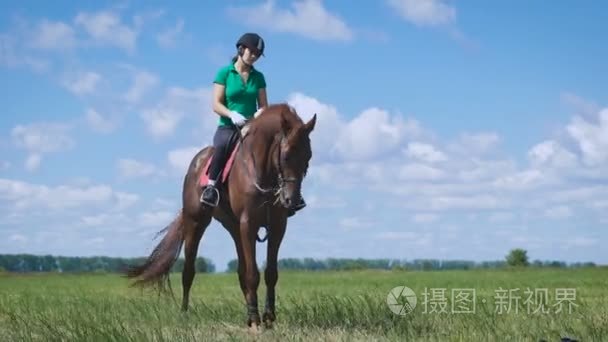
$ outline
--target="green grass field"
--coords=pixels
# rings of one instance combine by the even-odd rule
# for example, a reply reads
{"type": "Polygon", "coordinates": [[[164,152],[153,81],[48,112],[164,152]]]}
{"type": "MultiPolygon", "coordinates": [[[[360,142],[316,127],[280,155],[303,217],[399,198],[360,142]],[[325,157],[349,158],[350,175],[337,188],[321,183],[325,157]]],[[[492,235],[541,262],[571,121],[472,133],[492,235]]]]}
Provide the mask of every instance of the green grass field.
{"type": "MultiPolygon", "coordinates": [[[[149,290],[143,291],[128,287],[128,281],[116,275],[56,275],[41,274],[19,275],[0,274],[0,341],[56,340],[107,341],[296,340],[349,341],[353,340],[482,341],[557,341],[566,336],[579,341],[608,341],[608,269],[604,268],[567,269],[486,270],[427,272],[387,271],[329,272],[281,272],[277,292],[277,322],[274,328],[253,336],[245,327],[245,307],[235,274],[197,274],[192,292],[191,311],[184,315],[172,299],[149,290]],[[393,313],[386,304],[390,291],[397,286],[406,286],[412,289],[417,299],[413,310],[402,315],[393,313]],[[546,312],[533,312],[542,306],[542,291],[547,290],[546,312]],[[458,289],[472,289],[469,297],[462,296],[468,292],[458,289]],[[534,294],[529,299],[527,288],[534,294]],[[569,302],[574,304],[569,313],[569,302]],[[425,287],[429,294],[424,297],[425,287]]],[[[181,300],[180,273],[172,275],[172,284],[177,300],[181,300]]],[[[260,303],[264,302],[265,291],[263,285],[258,293],[260,303]]],[[[406,301],[400,297],[396,308],[406,301]]]]}

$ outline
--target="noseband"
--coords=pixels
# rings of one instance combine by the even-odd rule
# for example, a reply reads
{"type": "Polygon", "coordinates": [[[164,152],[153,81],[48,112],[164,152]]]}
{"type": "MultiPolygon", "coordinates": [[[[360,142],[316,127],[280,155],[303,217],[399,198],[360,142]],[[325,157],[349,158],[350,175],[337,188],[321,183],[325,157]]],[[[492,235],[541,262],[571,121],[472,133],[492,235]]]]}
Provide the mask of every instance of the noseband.
{"type": "Polygon", "coordinates": [[[279,189],[280,190],[283,188],[286,183],[295,183],[299,180],[298,179],[294,177],[284,177],[283,172],[283,167],[282,162],[283,160],[281,150],[281,143],[285,138],[284,134],[279,142],[278,151],[278,158],[277,167],[278,177],[277,177],[279,189]]]}

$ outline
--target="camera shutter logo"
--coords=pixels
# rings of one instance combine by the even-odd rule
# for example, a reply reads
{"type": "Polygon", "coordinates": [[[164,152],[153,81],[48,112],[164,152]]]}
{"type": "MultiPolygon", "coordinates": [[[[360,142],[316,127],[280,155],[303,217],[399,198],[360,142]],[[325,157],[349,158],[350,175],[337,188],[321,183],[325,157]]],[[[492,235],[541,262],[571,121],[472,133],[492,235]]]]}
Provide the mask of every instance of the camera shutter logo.
{"type": "Polygon", "coordinates": [[[394,288],[389,292],[386,300],[389,308],[392,312],[398,315],[405,315],[412,312],[416,306],[417,302],[417,297],[413,290],[405,286],[399,286],[394,288]]]}

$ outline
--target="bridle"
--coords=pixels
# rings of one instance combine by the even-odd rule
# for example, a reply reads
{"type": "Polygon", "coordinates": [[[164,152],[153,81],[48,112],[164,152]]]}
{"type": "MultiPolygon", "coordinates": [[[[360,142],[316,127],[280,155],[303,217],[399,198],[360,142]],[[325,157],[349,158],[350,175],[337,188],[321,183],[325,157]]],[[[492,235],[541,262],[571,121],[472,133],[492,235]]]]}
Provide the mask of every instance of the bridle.
{"type": "MultiPolygon", "coordinates": [[[[274,137],[275,145],[278,150],[278,154],[276,164],[277,177],[276,182],[277,186],[268,188],[264,188],[258,184],[258,177],[256,169],[256,165],[255,156],[252,151],[248,151],[248,156],[251,157],[253,164],[253,176],[250,172],[247,164],[245,158],[240,158],[243,162],[246,170],[252,177],[254,185],[258,191],[264,194],[273,193],[276,198],[274,204],[279,200],[279,195],[284,189],[287,183],[296,183],[300,180],[295,177],[285,177],[283,167],[283,158],[281,148],[281,144],[286,137],[283,133],[274,137]]],[[[244,146],[243,142],[245,138],[241,132],[241,127],[237,126],[241,146],[244,146]]]]}
{"type": "MultiPolygon", "coordinates": [[[[239,142],[245,155],[251,157],[253,168],[253,176],[245,158],[237,158],[241,159],[244,168],[253,181],[254,185],[258,191],[265,195],[272,193],[275,198],[271,205],[276,205],[280,199],[280,195],[287,183],[295,183],[299,181],[299,179],[295,177],[284,177],[282,150],[281,147],[282,143],[286,137],[283,133],[276,135],[273,142],[269,148],[269,151],[274,145],[278,152],[277,161],[272,163],[276,167],[277,175],[276,182],[277,186],[269,188],[264,188],[259,185],[255,158],[253,151],[245,151],[244,139],[249,135],[243,136],[242,128],[250,121],[248,120],[242,125],[237,125],[237,133],[239,142]]],[[[260,238],[259,235],[255,237],[258,242],[263,242],[267,240],[269,235],[269,227],[262,227],[266,229],[266,234],[264,238],[260,238]]],[[[268,220],[270,220],[270,211],[269,207],[266,207],[266,212],[268,220]]],[[[269,202],[265,201],[260,205],[263,206],[269,202]]],[[[307,174],[304,171],[302,178],[307,174]]],[[[276,153],[272,153],[272,159],[276,153]]]]}
{"type": "Polygon", "coordinates": [[[278,175],[277,176],[277,182],[280,190],[284,187],[286,183],[294,183],[298,182],[298,178],[294,177],[284,177],[282,162],[283,161],[282,154],[281,144],[283,140],[287,138],[282,134],[280,139],[281,139],[278,144],[277,171],[278,175]]]}
{"type": "MultiPolygon", "coordinates": [[[[251,174],[250,169],[246,162],[245,158],[238,158],[242,160],[245,169],[253,181],[254,185],[258,191],[265,195],[272,193],[272,196],[275,198],[271,205],[276,205],[279,200],[280,202],[280,195],[287,183],[293,183],[298,182],[298,179],[294,177],[285,177],[283,168],[281,146],[282,141],[286,138],[284,134],[280,134],[280,138],[275,137],[274,142],[269,149],[274,145],[277,150],[278,148],[278,153],[276,165],[277,177],[277,187],[264,188],[259,185],[254,152],[250,150],[248,152],[249,157],[251,157],[253,165],[253,175],[251,174]]],[[[265,242],[268,238],[270,230],[269,227],[262,226],[266,231],[265,237],[261,238],[258,234],[255,239],[259,242],[265,242]]],[[[241,146],[245,148],[243,142],[245,138],[242,134],[241,128],[237,126],[239,139],[241,146]]],[[[266,213],[268,221],[270,221],[270,208],[266,206],[266,213]]],[[[260,206],[264,206],[269,202],[265,201],[260,206]]]]}

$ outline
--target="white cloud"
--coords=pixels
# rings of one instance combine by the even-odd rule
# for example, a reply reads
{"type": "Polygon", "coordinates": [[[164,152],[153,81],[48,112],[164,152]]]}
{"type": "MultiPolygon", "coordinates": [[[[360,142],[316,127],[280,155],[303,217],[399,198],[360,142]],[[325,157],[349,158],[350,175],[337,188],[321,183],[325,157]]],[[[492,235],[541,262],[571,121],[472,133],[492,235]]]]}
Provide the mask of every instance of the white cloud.
{"type": "Polygon", "coordinates": [[[50,62],[48,60],[38,57],[34,57],[24,50],[22,43],[26,37],[16,34],[0,33],[0,65],[11,68],[26,67],[35,72],[44,72],[48,70],[50,66],[50,62]]]}
{"type": "Polygon", "coordinates": [[[122,158],[117,161],[117,168],[119,172],[120,177],[127,178],[136,178],[150,176],[161,173],[153,164],[139,161],[132,159],[126,158],[122,158]]]}
{"type": "MultiPolygon", "coordinates": [[[[120,212],[115,210],[111,210],[113,211],[92,214],[90,215],[86,214],[81,216],[77,224],[79,227],[83,226],[87,228],[87,230],[94,234],[104,233],[109,231],[113,234],[119,233],[136,231],[138,227],[136,221],[131,213],[120,212]]],[[[104,237],[97,237],[102,239],[104,237]]]]}
{"type": "MultiPolygon", "coordinates": [[[[133,15],[131,24],[123,20],[120,6],[114,6],[110,9],[91,12],[83,11],[76,14],[72,20],[61,21],[45,18],[30,20],[15,15],[8,31],[0,33],[0,65],[10,67],[26,67],[36,72],[43,72],[50,71],[52,67],[60,66],[59,63],[73,61],[73,58],[67,58],[64,54],[73,52],[77,49],[86,49],[92,47],[116,47],[124,50],[131,54],[135,52],[138,38],[143,32],[144,26],[151,20],[158,18],[164,14],[162,10],[151,11],[133,15]],[[53,59],[58,56],[58,60],[53,59]]],[[[162,42],[168,43],[181,28],[180,21],[173,32],[167,32],[159,36],[162,42]]]]}
{"type": "Polygon", "coordinates": [[[102,78],[98,73],[90,71],[85,72],[81,72],[73,75],[66,76],[62,83],[65,87],[73,93],[77,95],[90,94],[94,92],[98,84],[102,78]]]}
{"type": "Polygon", "coordinates": [[[528,157],[532,166],[538,167],[541,166],[549,166],[557,168],[574,167],[577,163],[577,158],[575,154],[565,149],[557,142],[553,140],[546,140],[532,147],[528,153],[528,157]]]}
{"type": "Polygon", "coordinates": [[[589,247],[596,245],[601,242],[598,239],[581,236],[580,236],[565,240],[564,242],[567,248],[574,247],[580,248],[589,247]]]}
{"type": "Polygon", "coordinates": [[[442,0],[387,0],[387,4],[393,9],[397,11],[400,16],[412,23],[419,26],[436,26],[449,24],[455,21],[456,17],[456,9],[453,7],[447,4],[442,0]]]}
{"type": "Polygon", "coordinates": [[[258,5],[252,6],[231,7],[227,10],[234,18],[251,26],[265,28],[274,31],[292,33],[297,34],[312,39],[322,41],[347,41],[354,38],[353,30],[338,16],[327,11],[321,0],[297,0],[293,2],[293,9],[291,10],[277,8],[274,0],[268,0],[258,5]]]}
{"type": "Polygon", "coordinates": [[[24,243],[28,242],[28,238],[25,236],[21,234],[12,234],[9,238],[10,241],[12,242],[24,244],[24,243]]]}
{"type": "MultiPolygon", "coordinates": [[[[306,198],[307,206],[314,208],[334,209],[346,207],[348,203],[346,199],[342,197],[340,197],[333,195],[328,195],[324,194],[320,195],[313,193],[311,195],[307,195],[306,198]]],[[[302,190],[306,191],[307,189],[302,190]]]]}
{"type": "Polygon", "coordinates": [[[82,222],[82,224],[89,227],[100,226],[107,224],[111,220],[113,216],[108,214],[97,214],[99,215],[84,216],[81,218],[82,222]]]}
{"type": "Polygon", "coordinates": [[[407,231],[384,231],[386,232],[381,232],[374,235],[374,239],[399,241],[400,244],[410,244],[416,246],[426,246],[432,243],[433,234],[429,233],[422,233],[407,231]]]}
{"type": "Polygon", "coordinates": [[[18,148],[22,148],[29,152],[29,156],[27,158],[24,166],[29,172],[39,168],[43,154],[66,150],[73,147],[76,144],[68,134],[68,132],[71,128],[69,125],[56,123],[43,123],[35,123],[27,125],[17,125],[12,129],[11,134],[14,143],[18,148]]]}
{"type": "Polygon", "coordinates": [[[163,225],[172,220],[175,215],[175,212],[165,211],[156,211],[152,212],[145,212],[140,214],[137,219],[139,225],[146,227],[155,227],[163,225]]]}
{"type": "Polygon", "coordinates": [[[72,27],[65,23],[61,22],[50,21],[46,19],[44,19],[39,22],[31,33],[29,45],[35,48],[42,49],[68,49],[76,46],[76,40],[75,33],[72,27]]]}
{"type": "Polygon", "coordinates": [[[509,175],[500,177],[495,180],[492,184],[497,188],[511,190],[528,190],[546,183],[548,180],[541,171],[533,169],[514,173],[509,175]]]}
{"type": "Polygon", "coordinates": [[[409,240],[414,239],[418,236],[418,234],[414,232],[404,231],[385,231],[387,232],[383,232],[376,234],[376,238],[379,239],[387,239],[391,240],[395,239],[400,240],[405,239],[409,240]]]}
{"type": "Polygon", "coordinates": [[[454,170],[454,174],[458,180],[465,182],[478,182],[496,179],[498,177],[511,175],[517,171],[517,167],[513,161],[509,160],[492,159],[484,160],[478,157],[468,158],[464,158],[460,159],[456,158],[451,159],[454,170]]]}
{"type": "Polygon", "coordinates": [[[139,195],[135,194],[118,191],[114,193],[115,200],[115,204],[114,205],[113,210],[120,211],[128,208],[132,206],[139,201],[139,195]]]}
{"type": "MultiPolygon", "coordinates": [[[[439,219],[442,213],[449,212],[453,220],[469,220],[469,224],[477,224],[482,218],[491,223],[488,229],[495,229],[496,223],[509,223],[519,227],[529,219],[562,220],[577,215],[581,203],[588,203],[587,208],[595,211],[598,224],[602,222],[601,208],[605,208],[608,192],[600,187],[581,187],[578,176],[591,169],[579,166],[577,151],[565,148],[566,144],[551,138],[542,139],[526,151],[523,159],[518,156],[506,157],[499,147],[502,139],[496,132],[468,132],[458,135],[456,139],[445,141],[425,129],[412,118],[413,125],[403,125],[411,131],[394,135],[377,133],[385,125],[397,132],[404,118],[400,113],[389,113],[376,107],[351,116],[340,112],[338,108],[301,93],[290,94],[290,101],[306,121],[314,112],[318,114],[318,129],[313,135],[313,160],[305,188],[314,189],[309,203],[314,210],[324,202],[317,199],[323,194],[348,194],[350,191],[365,192],[376,204],[380,195],[388,206],[398,202],[402,210],[413,211],[409,219],[418,223],[432,223],[439,219]],[[357,156],[357,144],[367,147],[357,156]],[[385,144],[374,144],[381,136],[385,144]],[[340,139],[348,135],[348,144],[340,139]],[[337,149],[339,143],[349,148],[337,149]],[[373,118],[365,122],[366,115],[373,118]]],[[[384,232],[378,238],[414,240],[417,235],[398,232],[384,232]]],[[[362,204],[345,195],[345,207],[358,206],[350,210],[357,212],[362,204]]],[[[525,243],[534,249],[544,248],[544,240],[530,240],[525,243]]],[[[336,219],[336,224],[345,227],[352,227],[354,220],[336,219]]],[[[480,236],[475,245],[480,247],[486,240],[480,236]]],[[[506,239],[515,234],[510,229],[506,239]]],[[[427,241],[420,237],[420,243],[427,241]]]]}
{"type": "Polygon", "coordinates": [[[168,161],[171,167],[175,170],[181,175],[185,174],[192,159],[199,150],[203,147],[190,146],[192,147],[186,147],[173,150],[168,152],[168,161]]]}
{"type": "Polygon", "coordinates": [[[146,108],[140,113],[140,117],[143,121],[149,134],[156,138],[164,138],[172,135],[175,131],[183,119],[187,117],[193,118],[200,122],[201,117],[203,122],[209,123],[218,117],[209,115],[211,108],[210,104],[211,96],[211,88],[199,88],[192,90],[179,87],[171,87],[167,91],[164,97],[156,105],[146,108]]]}
{"type": "Polygon", "coordinates": [[[220,67],[225,65],[227,61],[227,57],[234,53],[234,47],[231,43],[230,45],[224,44],[211,44],[204,48],[204,53],[208,60],[212,63],[217,67],[220,67]]]}
{"type": "Polygon", "coordinates": [[[28,171],[33,171],[37,170],[40,166],[42,158],[40,154],[32,154],[27,157],[25,164],[25,169],[28,171]]]}
{"type": "Polygon", "coordinates": [[[560,96],[561,101],[569,106],[575,111],[577,115],[582,115],[592,117],[596,115],[601,109],[597,104],[592,101],[583,98],[573,93],[567,92],[563,92],[560,96]]]}
{"type": "Polygon", "coordinates": [[[182,113],[173,110],[168,108],[156,108],[154,109],[144,110],[140,116],[144,122],[147,130],[150,134],[156,138],[163,138],[172,135],[182,118],[182,113]]]}
{"type": "Polygon", "coordinates": [[[159,77],[151,72],[143,71],[136,71],[131,88],[127,91],[125,95],[125,99],[130,103],[136,103],[140,101],[143,95],[156,86],[160,83],[159,77]]]}
{"type": "Polygon", "coordinates": [[[151,10],[146,10],[134,15],[133,18],[134,27],[139,30],[152,21],[156,20],[164,16],[167,12],[163,9],[149,9],[151,10]]]}
{"type": "Polygon", "coordinates": [[[373,159],[381,157],[386,153],[394,151],[399,145],[404,137],[405,125],[404,121],[398,116],[391,116],[387,111],[377,108],[370,108],[365,110],[359,115],[345,125],[343,129],[337,137],[335,148],[342,158],[349,160],[358,160],[373,159]]]}
{"type": "Polygon", "coordinates": [[[157,41],[160,46],[164,48],[170,48],[175,46],[177,38],[182,32],[184,28],[184,20],[180,18],[177,21],[174,27],[171,27],[162,32],[157,35],[157,41]]]}
{"type": "Polygon", "coordinates": [[[412,158],[417,159],[424,162],[431,163],[446,161],[447,159],[446,155],[431,144],[424,143],[418,142],[410,142],[407,146],[405,153],[408,157],[412,158]]]}
{"type": "Polygon", "coordinates": [[[339,220],[339,225],[346,230],[351,230],[355,229],[371,227],[374,223],[365,218],[359,217],[346,217],[339,220]]]}
{"type": "Polygon", "coordinates": [[[88,108],[86,111],[85,118],[89,126],[94,130],[101,133],[109,133],[113,131],[116,127],[116,123],[100,114],[96,110],[92,108],[88,108]]]}
{"type": "Polygon", "coordinates": [[[582,153],[582,158],[585,163],[590,166],[596,166],[608,162],[608,107],[597,113],[597,123],[593,123],[578,116],[574,117],[567,127],[567,131],[576,142],[582,153]]]}
{"type": "MultiPolygon", "coordinates": [[[[527,216],[522,211],[531,210],[535,216],[543,216],[553,219],[563,219],[577,215],[577,202],[587,203],[587,207],[599,211],[607,209],[608,193],[606,189],[584,188],[561,173],[550,169],[575,168],[580,171],[592,170],[577,164],[579,152],[588,165],[603,165],[606,160],[606,118],[600,113],[597,124],[592,118],[573,120],[567,129],[580,147],[578,151],[555,139],[542,139],[528,150],[522,166],[494,154],[501,139],[498,134],[491,132],[474,132],[463,134],[453,142],[429,138],[428,132],[414,119],[378,107],[366,108],[358,113],[340,113],[336,107],[300,93],[292,93],[288,100],[306,120],[317,112],[318,121],[313,136],[314,159],[310,174],[314,188],[307,200],[311,210],[338,208],[353,211],[353,204],[362,206],[359,195],[372,193],[370,201],[375,207],[409,209],[415,212],[401,217],[420,223],[431,223],[439,220],[442,211],[449,210],[464,213],[463,217],[478,218],[480,211],[485,211],[490,222],[504,222],[527,216]],[[560,187],[538,188],[549,183],[560,187]],[[387,201],[378,201],[377,193],[384,197],[387,201]],[[331,197],[320,199],[329,193],[331,197]]],[[[54,210],[70,208],[84,208],[91,204],[104,208],[109,205],[114,210],[123,210],[138,202],[140,196],[116,191],[108,186],[89,184],[73,184],[54,187],[0,179],[0,202],[20,210],[33,207],[54,210]]],[[[193,89],[169,88],[164,97],[140,112],[149,132],[156,137],[166,137],[176,132],[187,117],[215,124],[218,116],[208,115],[210,92],[208,88],[193,89]]],[[[13,141],[30,153],[26,163],[31,171],[38,168],[45,153],[63,150],[73,145],[68,126],[60,128],[18,126],[13,131],[13,141]]],[[[172,219],[172,205],[179,206],[179,201],[162,200],[155,204],[163,208],[132,215],[130,223],[156,226],[172,219]]],[[[128,102],[139,103],[159,81],[153,74],[143,72],[134,79],[133,86],[120,96],[128,102]]],[[[123,177],[141,177],[157,174],[159,170],[152,164],[124,158],[115,165],[123,177]]],[[[192,158],[202,147],[191,146],[173,150],[167,154],[168,165],[183,175],[192,158]]],[[[411,240],[422,246],[430,241],[431,234],[395,231],[380,233],[378,238],[411,240]]],[[[85,112],[89,124],[101,131],[110,131],[115,124],[91,107],[85,112]]],[[[74,92],[82,94],[93,93],[97,88],[98,80],[90,77],[74,78],[70,84],[74,92]]],[[[96,227],[111,224],[114,213],[97,213],[80,216],[82,223],[96,227]]],[[[370,225],[358,211],[359,215],[330,223],[346,228],[370,225]]],[[[591,245],[595,239],[581,237],[572,244],[591,245]]],[[[89,240],[98,243],[104,238],[100,237],[89,240]]],[[[215,125],[209,124],[206,129],[214,129],[215,125]]]]}
{"type": "Polygon", "coordinates": [[[544,211],[545,216],[552,219],[565,219],[571,217],[573,214],[573,212],[569,206],[563,205],[562,206],[552,207],[549,208],[544,211]]]}
{"type": "Polygon", "coordinates": [[[412,221],[418,223],[430,223],[435,222],[439,219],[439,215],[431,213],[417,213],[412,216],[412,221]]]}
{"type": "Polygon", "coordinates": [[[494,212],[496,213],[491,213],[487,219],[491,222],[507,222],[512,220],[516,217],[515,216],[512,212],[494,212]]]}
{"type": "Polygon", "coordinates": [[[457,153],[467,155],[481,155],[492,152],[498,145],[501,140],[500,136],[494,132],[480,132],[476,133],[462,133],[456,141],[449,144],[447,148],[453,153],[457,153]]]}
{"type": "Polygon", "coordinates": [[[11,132],[14,142],[17,146],[25,149],[31,152],[54,152],[66,149],[74,146],[74,141],[66,134],[70,128],[70,125],[55,123],[32,123],[34,124],[22,125],[18,125],[13,128],[11,132]]]}
{"type": "Polygon", "coordinates": [[[438,196],[430,198],[430,204],[429,209],[436,210],[480,210],[499,209],[509,207],[510,204],[508,200],[494,195],[486,195],[481,193],[469,196],[449,196],[451,195],[438,196]]]}
{"type": "Polygon", "coordinates": [[[608,199],[598,199],[600,200],[596,200],[590,203],[590,206],[595,209],[601,210],[605,210],[608,209],[608,199]]]}
{"type": "Polygon", "coordinates": [[[82,186],[66,185],[51,186],[29,183],[23,181],[0,178],[0,201],[7,203],[16,211],[32,209],[60,210],[65,209],[84,208],[94,204],[103,205],[114,205],[118,208],[125,208],[136,202],[138,198],[138,195],[114,191],[110,186],[104,185],[86,185],[82,186]]]}
{"type": "Polygon", "coordinates": [[[110,11],[100,11],[95,13],[82,12],[77,15],[74,20],[75,25],[82,28],[93,38],[95,42],[104,45],[115,46],[124,49],[128,52],[133,53],[136,47],[136,42],[138,35],[136,28],[123,24],[121,19],[118,14],[110,11]]]}
{"type": "Polygon", "coordinates": [[[414,181],[421,180],[439,180],[445,176],[445,172],[440,169],[431,166],[418,163],[409,163],[401,166],[398,173],[398,178],[402,180],[414,181]]]}
{"type": "Polygon", "coordinates": [[[314,98],[301,93],[296,92],[289,95],[286,101],[295,108],[299,115],[306,121],[311,119],[314,114],[317,114],[317,123],[312,134],[312,146],[315,160],[324,160],[332,156],[331,146],[333,146],[336,140],[336,136],[342,129],[344,124],[344,120],[339,114],[336,108],[333,106],[325,104],[314,98]]]}
{"type": "Polygon", "coordinates": [[[598,185],[578,185],[570,187],[565,187],[561,189],[556,189],[551,192],[547,202],[551,203],[566,203],[570,202],[575,203],[591,203],[595,199],[608,198],[608,186],[598,185]]]}
{"type": "Polygon", "coordinates": [[[105,238],[101,237],[93,237],[95,238],[85,239],[82,243],[86,246],[103,246],[103,245],[106,240],[105,238]]]}

